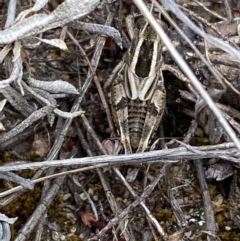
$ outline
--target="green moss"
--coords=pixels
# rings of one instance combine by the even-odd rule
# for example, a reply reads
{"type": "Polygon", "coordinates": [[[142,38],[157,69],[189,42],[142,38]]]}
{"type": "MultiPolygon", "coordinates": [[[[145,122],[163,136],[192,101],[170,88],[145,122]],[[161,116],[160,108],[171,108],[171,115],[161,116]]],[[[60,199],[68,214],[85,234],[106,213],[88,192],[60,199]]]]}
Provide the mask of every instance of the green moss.
{"type": "Polygon", "coordinates": [[[76,224],[73,223],[73,219],[72,221],[66,213],[62,213],[60,212],[58,216],[57,218],[56,216],[56,221],[61,228],[62,230],[63,231],[67,233],[71,233],[73,226],[74,228],[76,224]]]}
{"type": "Polygon", "coordinates": [[[103,188],[101,184],[98,184],[94,185],[93,189],[94,193],[98,193],[103,191],[103,188]]]}
{"type": "MultiPolygon", "coordinates": [[[[36,207],[39,203],[41,197],[42,191],[42,184],[36,184],[33,191],[28,191],[23,193],[16,199],[12,201],[7,205],[4,207],[0,209],[0,213],[1,212],[10,217],[18,217],[18,218],[14,225],[11,225],[11,231],[13,240],[24,223],[25,224],[28,219],[32,214],[36,207]]],[[[59,213],[61,206],[62,198],[59,194],[59,196],[57,196],[53,203],[50,207],[48,211],[49,216],[53,218],[57,216],[59,213]]],[[[21,172],[16,173],[24,178],[26,178],[31,179],[35,173],[35,171],[21,171],[21,172]]],[[[28,239],[30,240],[34,240],[35,235],[33,231],[31,235],[32,239],[28,239]]],[[[15,186],[16,184],[11,182],[10,181],[11,185],[15,186]]]]}
{"type": "Polygon", "coordinates": [[[209,183],[208,181],[208,186],[210,197],[212,198],[218,195],[219,193],[217,189],[216,184],[212,184],[211,182],[209,183]]]}
{"type": "Polygon", "coordinates": [[[222,232],[218,234],[218,236],[221,240],[228,241],[240,241],[240,233],[236,232],[228,231],[230,232],[224,231],[226,232],[222,232]]]}
{"type": "Polygon", "coordinates": [[[203,233],[201,233],[198,235],[196,240],[199,241],[203,241],[207,240],[207,234],[202,232],[203,233]]]}
{"type": "Polygon", "coordinates": [[[49,205],[51,206],[49,207],[47,212],[50,218],[54,218],[58,216],[60,212],[61,208],[62,200],[62,195],[61,197],[60,195],[56,197],[53,204],[49,205]]]}
{"type": "Polygon", "coordinates": [[[24,193],[19,197],[15,200],[11,202],[7,205],[4,207],[0,209],[1,211],[2,212],[11,217],[13,217],[17,216],[22,219],[27,220],[27,218],[31,215],[35,208],[38,203],[41,196],[41,192],[42,188],[40,185],[36,185],[33,191],[24,193]]]}
{"type": "Polygon", "coordinates": [[[67,238],[67,241],[82,241],[83,239],[76,235],[74,235],[72,236],[67,238]]]}
{"type": "Polygon", "coordinates": [[[218,224],[218,225],[220,229],[225,227],[226,223],[230,218],[229,214],[227,209],[224,209],[224,210],[220,212],[216,215],[215,214],[215,219],[218,224]]]}
{"type": "Polygon", "coordinates": [[[125,190],[125,187],[120,185],[114,185],[113,189],[112,190],[114,196],[122,196],[125,190]]]}
{"type": "Polygon", "coordinates": [[[200,146],[209,144],[209,138],[205,137],[197,137],[197,145],[200,146]]]}
{"type": "Polygon", "coordinates": [[[24,193],[16,199],[12,201],[7,205],[0,209],[0,212],[3,213],[9,217],[18,217],[17,221],[12,225],[11,226],[11,230],[12,238],[13,240],[16,236],[19,230],[32,214],[36,207],[39,201],[41,196],[41,192],[42,188],[41,185],[35,185],[35,187],[33,191],[29,191],[24,193]]]}
{"type": "Polygon", "coordinates": [[[172,217],[172,212],[170,208],[168,209],[164,208],[166,209],[162,209],[157,212],[154,213],[155,218],[159,221],[165,221],[172,217]]]}
{"type": "Polygon", "coordinates": [[[1,159],[3,162],[4,163],[13,162],[14,160],[14,159],[11,154],[12,153],[10,153],[6,151],[0,154],[1,155],[1,159]]]}
{"type": "MultiPolygon", "coordinates": [[[[160,222],[164,229],[165,229],[169,228],[166,226],[166,221],[168,221],[168,223],[172,225],[176,225],[177,224],[177,220],[175,216],[170,207],[168,208],[164,208],[158,211],[159,212],[154,212],[153,214],[156,219],[160,222]]],[[[171,234],[171,233],[170,229],[168,233],[171,234]]]]}

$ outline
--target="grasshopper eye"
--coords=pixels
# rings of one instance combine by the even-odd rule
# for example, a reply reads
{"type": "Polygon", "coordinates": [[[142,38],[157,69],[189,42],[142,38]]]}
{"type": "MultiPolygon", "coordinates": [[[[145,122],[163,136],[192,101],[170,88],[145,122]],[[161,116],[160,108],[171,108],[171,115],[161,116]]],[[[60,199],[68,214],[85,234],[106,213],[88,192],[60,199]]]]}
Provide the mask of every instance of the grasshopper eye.
{"type": "Polygon", "coordinates": [[[195,70],[195,75],[198,75],[196,76],[200,75],[200,70],[198,69],[195,70]]]}
{"type": "Polygon", "coordinates": [[[181,99],[179,98],[178,98],[174,101],[177,103],[181,103],[181,99]]]}

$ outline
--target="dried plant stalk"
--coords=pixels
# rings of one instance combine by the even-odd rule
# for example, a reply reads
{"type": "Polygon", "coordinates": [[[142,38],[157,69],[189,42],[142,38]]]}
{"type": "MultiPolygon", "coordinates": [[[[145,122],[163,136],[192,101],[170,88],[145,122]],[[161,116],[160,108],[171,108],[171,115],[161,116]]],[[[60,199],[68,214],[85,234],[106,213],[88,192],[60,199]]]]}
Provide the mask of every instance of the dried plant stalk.
{"type": "Polygon", "coordinates": [[[16,23],[11,27],[7,29],[0,32],[0,44],[5,44],[10,43],[19,39],[28,37],[33,36],[46,31],[57,27],[62,26],[67,23],[86,15],[90,12],[99,4],[99,0],[91,0],[93,1],[85,0],[80,1],[76,0],[66,0],[57,7],[58,8],[48,15],[46,14],[35,14],[32,16],[24,19],[16,23]]]}
{"type": "Polygon", "coordinates": [[[22,132],[27,128],[33,124],[36,121],[40,119],[50,113],[54,110],[55,106],[48,105],[50,106],[46,106],[32,113],[28,118],[23,121],[18,125],[10,131],[6,133],[1,136],[0,144],[5,142],[7,141],[11,138],[17,135],[22,132]]]}

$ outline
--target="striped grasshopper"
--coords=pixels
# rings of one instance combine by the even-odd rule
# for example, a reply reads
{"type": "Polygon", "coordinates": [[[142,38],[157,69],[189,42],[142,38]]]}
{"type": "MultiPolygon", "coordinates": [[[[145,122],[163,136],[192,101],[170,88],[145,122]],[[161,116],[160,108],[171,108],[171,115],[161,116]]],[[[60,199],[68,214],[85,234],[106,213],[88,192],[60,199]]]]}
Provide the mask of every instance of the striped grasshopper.
{"type": "Polygon", "coordinates": [[[162,45],[161,40],[148,23],[141,17],[137,22],[140,27],[135,29],[131,45],[124,57],[122,62],[114,69],[113,74],[109,77],[112,81],[111,92],[111,99],[112,111],[115,122],[120,133],[122,143],[126,154],[132,153],[134,152],[139,153],[143,152],[147,149],[149,141],[156,130],[162,117],[164,111],[166,95],[165,93],[164,82],[161,69],[162,63],[162,45]]]}

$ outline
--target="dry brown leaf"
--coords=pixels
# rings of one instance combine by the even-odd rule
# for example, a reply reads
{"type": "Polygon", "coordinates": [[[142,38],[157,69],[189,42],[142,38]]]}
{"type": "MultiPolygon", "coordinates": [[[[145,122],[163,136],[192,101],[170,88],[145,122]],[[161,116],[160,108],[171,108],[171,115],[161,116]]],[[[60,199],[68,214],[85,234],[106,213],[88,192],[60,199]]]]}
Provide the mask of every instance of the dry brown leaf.
{"type": "Polygon", "coordinates": [[[211,164],[205,173],[206,177],[206,178],[211,179],[209,178],[214,179],[217,181],[221,181],[233,175],[233,168],[232,163],[225,161],[220,161],[216,163],[212,165],[211,164]]]}
{"type": "Polygon", "coordinates": [[[215,214],[216,213],[218,213],[224,210],[224,205],[222,205],[224,200],[223,196],[220,194],[216,196],[215,196],[212,201],[215,214]]]}
{"type": "Polygon", "coordinates": [[[121,152],[122,147],[121,143],[119,139],[108,139],[104,140],[102,144],[103,144],[104,149],[106,150],[109,155],[115,155],[119,154],[120,150],[121,152]]]}
{"type": "Polygon", "coordinates": [[[212,202],[215,206],[220,207],[223,203],[224,199],[222,195],[220,194],[214,197],[212,202]]]}
{"type": "Polygon", "coordinates": [[[90,221],[91,222],[96,222],[97,220],[94,215],[93,213],[85,212],[87,213],[82,213],[81,215],[81,219],[84,224],[90,227],[91,227],[90,221]]]}
{"type": "Polygon", "coordinates": [[[67,46],[63,40],[59,39],[48,39],[36,38],[39,40],[44,43],[48,44],[61,49],[64,50],[68,50],[67,46]]]}
{"type": "Polygon", "coordinates": [[[34,150],[36,155],[42,158],[47,156],[46,155],[48,154],[49,150],[49,145],[46,137],[45,139],[42,135],[36,134],[35,133],[34,140],[32,146],[33,150],[34,150]]]}
{"type": "Polygon", "coordinates": [[[173,234],[169,236],[168,240],[171,241],[178,241],[182,239],[186,231],[186,228],[185,228],[181,230],[176,232],[173,234]]]}

